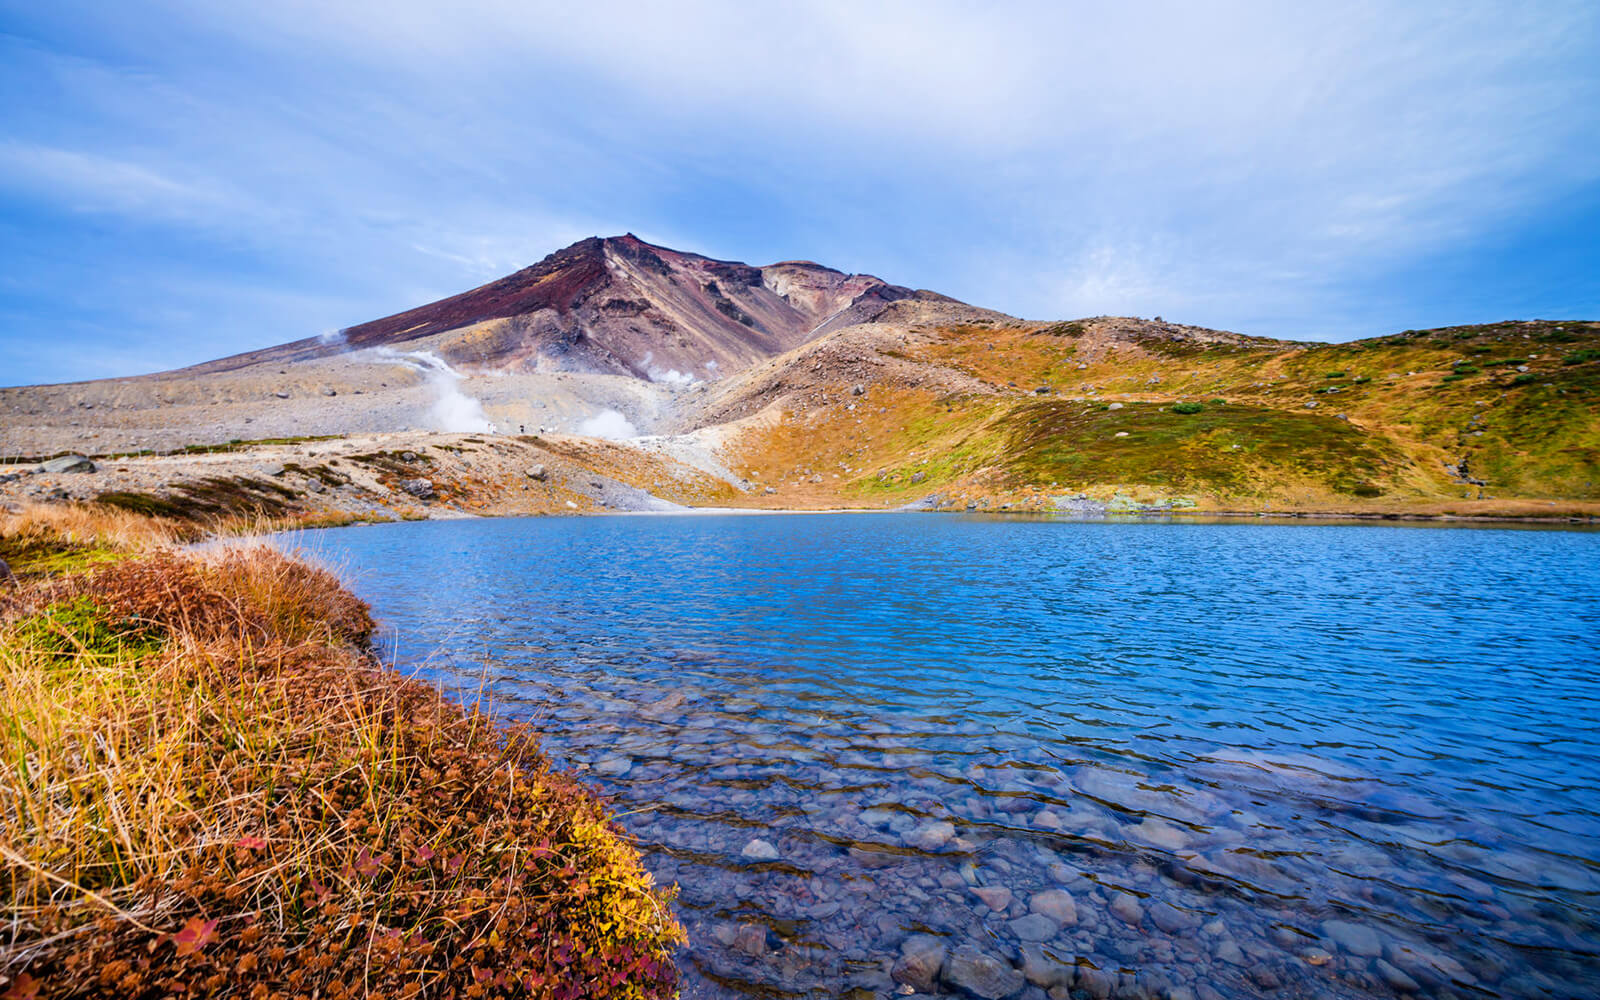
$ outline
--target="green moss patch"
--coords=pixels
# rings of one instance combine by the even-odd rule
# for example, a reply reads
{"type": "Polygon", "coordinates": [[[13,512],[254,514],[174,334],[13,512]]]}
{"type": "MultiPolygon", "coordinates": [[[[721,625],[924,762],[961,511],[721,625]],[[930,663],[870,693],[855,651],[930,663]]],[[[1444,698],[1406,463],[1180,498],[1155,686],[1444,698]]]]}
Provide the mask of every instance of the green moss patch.
{"type": "Polygon", "coordinates": [[[1047,403],[1028,407],[1013,417],[1009,459],[1013,472],[1032,482],[1139,484],[1185,491],[1249,492],[1287,481],[1310,482],[1347,495],[1370,495],[1389,482],[1404,459],[1393,445],[1336,418],[1238,404],[1207,407],[1201,413],[1179,414],[1152,404],[1131,404],[1113,411],[1077,403],[1047,403]]]}

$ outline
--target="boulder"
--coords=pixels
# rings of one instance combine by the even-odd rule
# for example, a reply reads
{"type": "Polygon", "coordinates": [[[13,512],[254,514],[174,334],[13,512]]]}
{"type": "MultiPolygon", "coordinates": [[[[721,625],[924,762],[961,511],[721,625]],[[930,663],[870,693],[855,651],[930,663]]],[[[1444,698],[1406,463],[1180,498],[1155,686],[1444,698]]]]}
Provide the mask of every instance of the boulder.
{"type": "Polygon", "coordinates": [[[1231,937],[1224,937],[1219,939],[1214,949],[1216,957],[1221,961],[1237,966],[1243,966],[1247,964],[1247,960],[1238,944],[1231,937]]]}
{"type": "Polygon", "coordinates": [[[1116,977],[1109,972],[1093,967],[1086,966],[1076,970],[1076,984],[1078,992],[1094,1000],[1106,1000],[1116,986],[1116,977]]]}
{"type": "Polygon", "coordinates": [[[527,468],[525,472],[527,478],[541,482],[546,481],[548,474],[546,468],[543,464],[536,464],[527,468]]]}
{"type": "Polygon", "coordinates": [[[936,821],[919,826],[906,835],[905,840],[908,845],[917,849],[930,852],[938,850],[946,845],[954,837],[955,829],[952,824],[942,821],[936,821]]]}
{"type": "Polygon", "coordinates": [[[1188,845],[1190,839],[1189,835],[1177,827],[1162,820],[1151,817],[1147,817],[1140,823],[1127,829],[1129,836],[1138,843],[1173,851],[1177,851],[1188,845]]]}
{"type": "Polygon", "coordinates": [[[776,860],[779,856],[777,849],[770,842],[757,838],[748,842],[741,851],[741,855],[746,859],[763,862],[776,860]]]}
{"type": "Polygon", "coordinates": [[[1165,933],[1174,935],[1197,928],[1201,922],[1198,916],[1187,910],[1177,907],[1166,901],[1161,901],[1153,905],[1148,912],[1153,923],[1165,933]]]}
{"type": "Polygon", "coordinates": [[[92,473],[96,471],[94,463],[88,458],[80,454],[68,454],[48,460],[41,467],[44,472],[52,474],[75,473],[92,473]]]}
{"type": "Polygon", "coordinates": [[[1433,986],[1451,982],[1472,986],[1477,985],[1477,978],[1458,961],[1442,953],[1430,950],[1416,944],[1392,941],[1386,946],[1385,954],[1388,961],[1394,966],[1420,982],[1433,986]]]}
{"type": "Polygon", "coordinates": [[[1052,889],[1035,894],[1030,898],[1029,905],[1030,912],[1044,916],[1063,926],[1075,926],[1078,920],[1075,901],[1070,892],[1063,889],[1052,889]]]}
{"type": "Polygon", "coordinates": [[[969,944],[957,948],[949,957],[945,974],[946,980],[952,985],[971,995],[987,1000],[1000,1000],[1021,992],[1027,984],[1023,974],[1004,959],[969,944]]]}
{"type": "Polygon", "coordinates": [[[921,471],[916,471],[910,478],[910,483],[914,485],[922,483],[926,478],[925,472],[921,471]]]}
{"type": "Polygon", "coordinates": [[[1012,932],[1019,939],[1026,942],[1043,942],[1054,938],[1061,928],[1053,919],[1038,913],[1031,913],[1009,922],[1009,926],[1012,932]]]}
{"type": "Polygon", "coordinates": [[[767,931],[765,927],[756,923],[743,923],[738,928],[731,945],[734,950],[741,952],[751,957],[759,957],[767,953],[767,931]]]}
{"type": "Polygon", "coordinates": [[[1047,990],[1057,987],[1069,987],[1073,984],[1075,967],[1056,960],[1037,944],[1023,944],[1020,950],[1022,959],[1022,973],[1029,983],[1047,990]]]}
{"type": "Polygon", "coordinates": [[[1143,910],[1137,898],[1131,894],[1119,892],[1111,902],[1109,908],[1111,913],[1129,925],[1136,927],[1140,925],[1143,917],[1143,910]]]}
{"type": "Polygon", "coordinates": [[[1004,886],[972,886],[971,892],[975,895],[991,910],[998,912],[1004,911],[1009,905],[1012,899],[1012,891],[1004,886]]]}
{"type": "Polygon", "coordinates": [[[1382,941],[1376,931],[1365,925],[1330,919],[1322,924],[1323,933],[1338,945],[1341,950],[1358,957],[1371,958],[1381,956],[1383,952],[1382,941]]]}
{"type": "Polygon", "coordinates": [[[947,950],[943,940],[930,935],[917,934],[908,938],[902,943],[900,956],[892,967],[891,976],[895,982],[910,987],[919,993],[932,993],[946,958],[947,950]]]}
{"type": "Polygon", "coordinates": [[[431,500],[437,497],[434,485],[430,479],[423,478],[400,480],[397,485],[403,491],[421,500],[431,500]]]}
{"type": "Polygon", "coordinates": [[[0,586],[6,586],[15,584],[16,578],[13,572],[4,559],[0,559],[0,586]]]}
{"type": "Polygon", "coordinates": [[[1421,987],[1419,983],[1406,973],[1383,959],[1378,959],[1375,963],[1376,970],[1386,983],[1395,990],[1406,993],[1415,993],[1420,991],[1421,987]]]}

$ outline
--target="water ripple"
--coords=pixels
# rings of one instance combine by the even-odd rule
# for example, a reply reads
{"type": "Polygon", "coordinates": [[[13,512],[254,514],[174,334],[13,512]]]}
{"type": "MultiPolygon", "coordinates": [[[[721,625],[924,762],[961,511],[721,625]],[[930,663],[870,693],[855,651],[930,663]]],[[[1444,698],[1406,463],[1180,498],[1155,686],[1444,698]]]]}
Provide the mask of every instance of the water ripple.
{"type": "Polygon", "coordinates": [[[608,792],[659,879],[677,882],[692,945],[684,960],[686,997],[869,997],[894,992],[896,961],[914,933],[976,948],[1026,972],[1030,998],[1054,986],[1081,996],[1565,997],[1600,994],[1600,696],[1593,651],[1600,636],[1600,534],[1571,532],[1316,525],[1081,524],[968,517],[851,517],[588,519],[431,523],[324,533],[312,545],[346,573],[392,629],[398,659],[471,698],[483,684],[505,710],[537,719],[558,762],[583,769],[608,792]]]}

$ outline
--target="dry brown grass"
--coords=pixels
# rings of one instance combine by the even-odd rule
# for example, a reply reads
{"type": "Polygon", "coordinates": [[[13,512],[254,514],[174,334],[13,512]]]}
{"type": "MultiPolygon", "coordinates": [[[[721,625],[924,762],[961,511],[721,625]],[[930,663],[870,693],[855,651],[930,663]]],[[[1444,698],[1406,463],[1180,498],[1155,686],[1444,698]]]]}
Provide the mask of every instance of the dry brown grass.
{"type": "Polygon", "coordinates": [[[0,557],[20,576],[41,575],[161,550],[197,534],[194,527],[100,506],[83,504],[59,505],[36,504],[15,513],[0,513],[0,557]]]}
{"type": "Polygon", "coordinates": [[[0,601],[0,902],[0,989],[9,996],[490,997],[654,997],[671,995],[675,978],[668,956],[682,934],[638,861],[589,790],[550,770],[532,731],[504,728],[374,664],[365,649],[373,625],[365,607],[329,574],[260,546],[182,554],[160,548],[166,536],[154,526],[71,512],[37,515],[22,526],[59,525],[96,544],[152,545],[153,554],[15,588],[0,601]]]}

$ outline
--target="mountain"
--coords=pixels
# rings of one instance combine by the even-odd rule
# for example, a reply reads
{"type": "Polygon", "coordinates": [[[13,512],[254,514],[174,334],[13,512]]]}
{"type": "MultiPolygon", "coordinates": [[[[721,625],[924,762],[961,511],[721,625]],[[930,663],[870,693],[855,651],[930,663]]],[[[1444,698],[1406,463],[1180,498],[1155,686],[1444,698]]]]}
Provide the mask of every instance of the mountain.
{"type": "Polygon", "coordinates": [[[767,490],[777,506],[876,505],[929,501],[955,507],[1045,509],[1085,492],[1101,501],[1120,496],[1155,502],[1197,502],[1206,509],[1468,510],[1465,500],[1503,503],[1506,512],[1539,513],[1513,504],[1537,498],[1544,502],[1600,502],[1600,322],[1520,321],[1414,331],[1340,344],[1278,341],[1134,317],[1097,317],[1067,322],[892,322],[898,303],[872,323],[838,330],[706,389],[697,422],[721,428],[726,463],[767,490]]]}
{"type": "Polygon", "coordinates": [[[508,276],[445,299],[345,329],[341,339],[311,338],[198,366],[197,371],[222,371],[265,362],[290,362],[363,348],[431,349],[449,362],[510,371],[566,371],[627,375],[654,381],[682,381],[719,377],[793,348],[828,331],[868,319],[893,302],[909,299],[954,302],[943,296],[893,285],[871,275],[849,274],[808,261],[787,261],[762,267],[654,246],[628,233],[618,237],[584,239],[508,276]]]}
{"type": "MultiPolygon", "coordinates": [[[[673,250],[629,236],[585,239],[485,286],[342,331],[158,375],[51,386],[0,388],[3,451],[32,459],[74,449],[99,456],[217,446],[302,448],[258,464],[289,469],[342,441],[343,461],[393,452],[391,436],[419,455],[430,433],[469,434],[442,454],[535,448],[544,456],[604,447],[618,479],[686,502],[789,507],[917,505],[1022,510],[1077,509],[1077,504],[1196,504],[1202,509],[1531,514],[1600,513],[1600,322],[1529,320],[1412,331],[1340,344],[1271,340],[1164,321],[1105,315],[1061,322],[1029,321],[803,260],[759,267],[673,250]]],[[[460,489],[503,511],[566,508],[567,498],[531,485],[544,479],[479,476],[480,454],[461,470],[460,489]]],[[[100,492],[148,491],[150,482],[211,481],[207,455],[186,472],[132,462],[101,477],[100,492]]],[[[49,486],[0,477],[0,498],[49,486]]]]}

